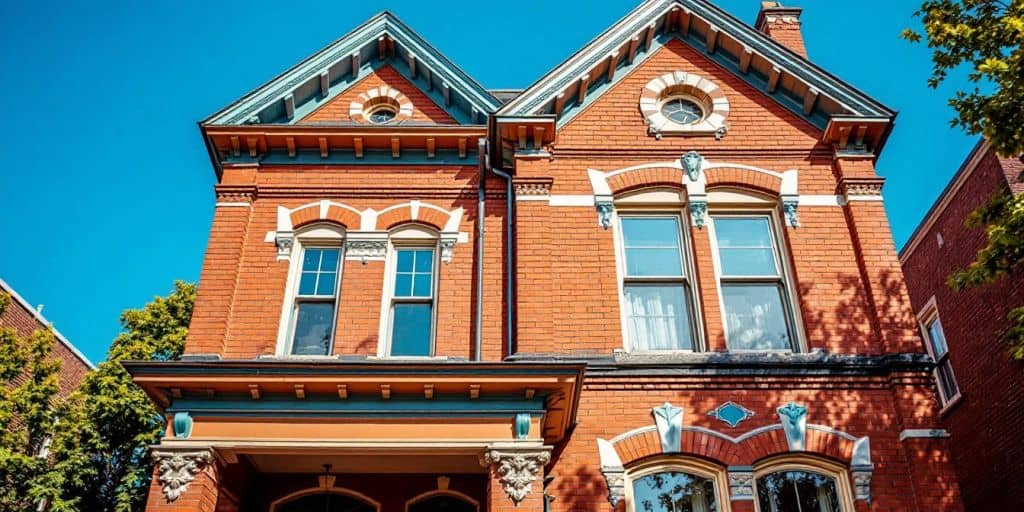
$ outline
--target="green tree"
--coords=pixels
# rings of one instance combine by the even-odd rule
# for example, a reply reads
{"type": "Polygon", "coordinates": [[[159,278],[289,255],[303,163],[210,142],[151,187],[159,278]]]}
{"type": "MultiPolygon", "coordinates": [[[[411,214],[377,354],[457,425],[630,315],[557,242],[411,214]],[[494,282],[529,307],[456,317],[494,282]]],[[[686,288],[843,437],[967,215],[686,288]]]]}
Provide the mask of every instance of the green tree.
{"type": "MultiPolygon", "coordinates": [[[[958,90],[948,102],[957,113],[951,123],[973,135],[982,134],[996,153],[1003,157],[1024,159],[1024,77],[1024,0],[927,0],[914,15],[923,21],[924,36],[932,53],[933,70],[928,84],[936,89],[954,69],[967,69],[969,85],[965,90],[958,90]]],[[[978,252],[975,262],[949,276],[949,285],[957,290],[985,285],[1009,274],[1020,274],[1024,269],[1024,193],[1013,197],[1008,190],[1004,190],[966,219],[965,225],[970,228],[985,229],[989,243],[978,252]]],[[[1009,343],[1014,357],[1024,360],[1024,305],[1013,309],[1008,316],[1011,325],[1002,335],[1009,343]]],[[[907,28],[902,36],[913,43],[923,40],[919,32],[907,28]]]]}
{"type": "Polygon", "coordinates": [[[158,442],[165,428],[164,420],[144,392],[134,384],[120,362],[130,360],[172,360],[181,356],[192,313],[196,290],[195,284],[177,281],[168,297],[156,297],[142,308],[126,310],[121,316],[123,331],[113,342],[106,360],[84,380],[76,395],[79,404],[77,428],[63,436],[55,444],[57,459],[64,463],[69,475],[64,485],[66,495],[77,504],[77,510],[130,512],[143,510],[153,468],[147,447],[158,442]]]}
{"type": "MultiPolygon", "coordinates": [[[[56,340],[50,328],[38,329],[28,336],[19,336],[15,329],[3,326],[0,330],[0,430],[0,512],[34,510],[40,501],[46,499],[54,510],[65,510],[75,502],[64,500],[59,491],[63,486],[67,468],[48,455],[57,422],[69,418],[69,403],[59,397],[59,376],[61,361],[51,354],[56,340]]],[[[4,313],[11,300],[8,294],[0,292],[0,316],[4,313]]]]}

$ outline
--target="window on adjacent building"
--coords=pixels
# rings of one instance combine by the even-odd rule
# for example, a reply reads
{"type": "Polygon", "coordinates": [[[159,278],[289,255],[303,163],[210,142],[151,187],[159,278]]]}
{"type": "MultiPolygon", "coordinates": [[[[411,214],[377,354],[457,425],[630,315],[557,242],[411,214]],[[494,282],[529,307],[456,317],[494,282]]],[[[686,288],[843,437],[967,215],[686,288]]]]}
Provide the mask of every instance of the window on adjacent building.
{"type": "Polygon", "coordinates": [[[687,275],[688,262],[685,257],[680,215],[625,215],[620,217],[624,263],[623,302],[628,342],[631,350],[694,350],[694,333],[691,300],[691,285],[687,275]]]}
{"type": "Polygon", "coordinates": [[[793,321],[785,276],[780,261],[780,252],[774,236],[773,221],[771,215],[712,215],[712,222],[717,251],[717,259],[727,344],[731,350],[795,350],[797,346],[794,337],[793,321]]]}
{"type": "Polygon", "coordinates": [[[941,404],[944,406],[959,398],[960,393],[950,361],[948,347],[942,326],[934,302],[930,302],[922,319],[921,323],[928,351],[936,364],[934,372],[941,404]]]}
{"type": "Polygon", "coordinates": [[[329,355],[331,351],[337,305],[338,274],[341,249],[337,247],[303,247],[298,288],[294,303],[291,350],[291,355],[329,355]]]}

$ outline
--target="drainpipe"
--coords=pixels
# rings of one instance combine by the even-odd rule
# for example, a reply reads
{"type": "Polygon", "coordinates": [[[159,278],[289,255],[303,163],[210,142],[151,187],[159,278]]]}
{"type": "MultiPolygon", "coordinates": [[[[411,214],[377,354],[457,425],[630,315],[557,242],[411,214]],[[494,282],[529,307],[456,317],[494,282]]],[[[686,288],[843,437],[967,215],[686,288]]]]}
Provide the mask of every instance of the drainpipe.
{"type": "Polygon", "coordinates": [[[476,243],[476,298],[474,344],[474,352],[473,361],[482,361],[482,334],[484,270],[484,227],[485,218],[486,178],[487,162],[486,158],[487,144],[487,138],[479,138],[478,143],[478,167],[477,216],[476,243]]]}
{"type": "Polygon", "coordinates": [[[492,172],[506,181],[506,263],[507,267],[506,288],[507,305],[506,312],[507,334],[507,357],[513,357],[515,345],[514,341],[515,333],[513,322],[515,315],[515,272],[514,257],[515,253],[514,223],[514,200],[512,176],[500,169],[490,167],[490,155],[488,151],[487,157],[488,167],[492,172]]]}

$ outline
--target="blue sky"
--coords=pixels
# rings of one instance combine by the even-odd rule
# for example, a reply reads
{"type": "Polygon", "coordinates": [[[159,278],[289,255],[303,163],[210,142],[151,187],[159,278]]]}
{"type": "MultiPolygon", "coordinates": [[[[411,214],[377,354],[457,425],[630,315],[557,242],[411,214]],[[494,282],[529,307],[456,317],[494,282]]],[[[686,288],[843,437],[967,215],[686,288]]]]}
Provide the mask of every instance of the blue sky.
{"type": "MultiPolygon", "coordinates": [[[[8,158],[0,173],[0,275],[32,303],[45,305],[44,314],[93,361],[100,361],[119,330],[118,313],[170,290],[173,279],[198,280],[212,212],[214,176],[195,123],[384,9],[391,10],[487,88],[521,88],[529,84],[634,7],[640,0],[594,0],[557,10],[550,1],[532,0],[516,2],[374,0],[305,2],[247,1],[101,2],[39,0],[32,2],[0,2],[0,114],[0,151],[8,158]]],[[[928,49],[897,39],[920,0],[853,2],[790,0],[785,5],[802,5],[805,37],[811,59],[900,112],[895,130],[877,167],[887,179],[885,198],[897,245],[904,242],[975,142],[947,125],[952,112],[945,103],[953,87],[932,91],[924,85],[930,69],[928,49]]],[[[752,24],[759,0],[720,0],[716,3],[752,24]]]]}

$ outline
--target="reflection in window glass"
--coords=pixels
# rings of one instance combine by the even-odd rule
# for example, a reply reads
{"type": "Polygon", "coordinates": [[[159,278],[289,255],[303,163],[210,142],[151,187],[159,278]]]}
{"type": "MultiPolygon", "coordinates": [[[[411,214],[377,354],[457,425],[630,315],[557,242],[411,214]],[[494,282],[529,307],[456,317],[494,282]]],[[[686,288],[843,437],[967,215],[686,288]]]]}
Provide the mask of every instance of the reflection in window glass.
{"type": "Polygon", "coordinates": [[[766,475],[757,479],[758,500],[761,512],[841,512],[835,478],[806,471],[781,471],[766,475]]]}
{"type": "Polygon", "coordinates": [[[631,276],[682,276],[682,266],[680,254],[680,230],[678,217],[628,217],[622,219],[623,240],[626,256],[627,274],[631,276]]]}
{"type": "Polygon", "coordinates": [[[395,271],[395,283],[392,300],[390,343],[390,356],[430,356],[432,352],[431,346],[433,311],[434,250],[425,248],[404,248],[396,250],[395,271]]]}
{"type": "Polygon", "coordinates": [[[715,219],[715,233],[723,276],[774,276],[778,275],[768,218],[756,217],[745,218],[720,217],[715,219]]]}
{"type": "Polygon", "coordinates": [[[722,289],[727,329],[727,337],[730,349],[741,350],[787,350],[791,345],[780,285],[770,284],[723,284],[722,289]]]}
{"type": "Polygon", "coordinates": [[[292,355],[327,355],[330,348],[333,324],[334,302],[298,302],[292,348],[292,355]]]}
{"type": "Polygon", "coordinates": [[[430,356],[430,343],[432,308],[431,303],[399,303],[394,305],[393,314],[393,328],[391,342],[391,356],[430,356]]]}
{"type": "Polygon", "coordinates": [[[668,471],[645,476],[633,481],[633,489],[634,511],[639,512],[717,512],[718,508],[715,497],[713,480],[682,472],[668,471]]]}

